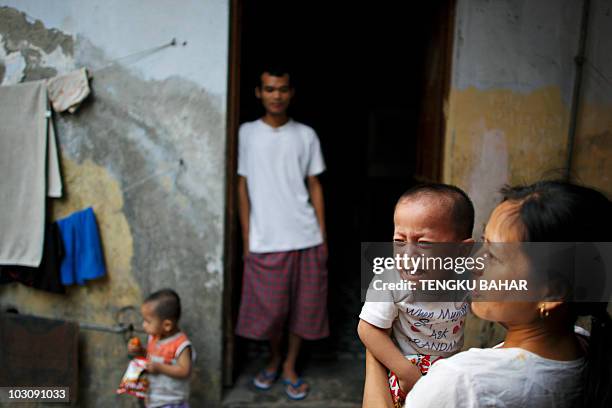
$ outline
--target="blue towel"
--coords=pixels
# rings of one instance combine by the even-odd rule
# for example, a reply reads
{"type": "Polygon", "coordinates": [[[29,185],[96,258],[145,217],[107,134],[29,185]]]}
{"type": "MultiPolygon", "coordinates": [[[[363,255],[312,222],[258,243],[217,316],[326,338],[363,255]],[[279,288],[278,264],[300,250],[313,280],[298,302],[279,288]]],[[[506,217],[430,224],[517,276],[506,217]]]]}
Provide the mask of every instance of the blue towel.
{"type": "Polygon", "coordinates": [[[100,278],[106,274],[106,270],[95,215],[92,208],[90,207],[81,211],[74,213],[67,217],[57,221],[60,230],[64,245],[65,255],[60,268],[62,284],[66,286],[75,284],[84,285],[86,280],[90,280],[100,278]]]}

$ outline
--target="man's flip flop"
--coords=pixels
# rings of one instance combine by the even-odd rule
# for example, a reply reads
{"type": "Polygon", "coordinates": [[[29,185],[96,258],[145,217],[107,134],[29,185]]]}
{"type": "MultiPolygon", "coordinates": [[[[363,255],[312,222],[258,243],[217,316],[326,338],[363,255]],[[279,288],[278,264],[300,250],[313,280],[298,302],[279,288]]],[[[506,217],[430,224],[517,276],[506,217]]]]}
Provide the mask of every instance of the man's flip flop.
{"type": "Polygon", "coordinates": [[[298,378],[294,384],[288,379],[283,379],[283,383],[286,385],[285,392],[288,398],[292,400],[301,400],[305,398],[308,394],[308,390],[299,392],[297,390],[304,382],[302,378],[298,378]]]}
{"type": "Polygon", "coordinates": [[[278,372],[274,372],[270,373],[265,369],[263,369],[254,377],[252,382],[255,387],[259,390],[264,390],[262,391],[268,390],[272,387],[278,376],[278,372]]]}

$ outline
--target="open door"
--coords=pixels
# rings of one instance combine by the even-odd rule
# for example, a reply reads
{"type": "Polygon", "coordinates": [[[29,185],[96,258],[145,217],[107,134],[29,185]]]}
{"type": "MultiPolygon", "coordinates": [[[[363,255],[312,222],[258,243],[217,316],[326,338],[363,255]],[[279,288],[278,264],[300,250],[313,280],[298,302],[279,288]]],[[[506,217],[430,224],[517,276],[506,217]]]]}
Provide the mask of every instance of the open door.
{"type": "MultiPolygon", "coordinates": [[[[360,356],[363,350],[355,332],[360,309],[359,246],[361,241],[381,241],[391,239],[393,206],[401,193],[419,181],[441,181],[445,122],[444,107],[449,91],[455,1],[397,2],[373,6],[314,0],[307,2],[231,0],[227,153],[227,192],[224,293],[224,385],[231,385],[239,369],[237,353],[243,354],[244,341],[237,342],[233,334],[239,302],[242,271],[240,234],[236,203],[237,134],[239,123],[256,119],[264,113],[253,94],[258,66],[268,58],[282,59],[292,67],[296,81],[296,95],[289,110],[292,117],[313,127],[320,138],[327,169],[322,178],[325,196],[329,246],[329,311],[332,334],[329,340],[307,346],[305,352],[314,360],[326,350],[360,356]]],[[[362,370],[361,361],[355,363],[355,369],[362,370]]]]}

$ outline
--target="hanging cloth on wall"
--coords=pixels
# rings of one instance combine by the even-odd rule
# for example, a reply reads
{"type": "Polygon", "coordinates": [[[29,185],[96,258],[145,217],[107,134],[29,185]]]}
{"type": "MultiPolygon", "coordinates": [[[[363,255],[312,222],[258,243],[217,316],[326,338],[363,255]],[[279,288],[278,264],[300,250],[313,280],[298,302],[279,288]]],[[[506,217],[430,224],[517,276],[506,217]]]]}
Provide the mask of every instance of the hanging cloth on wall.
{"type": "Polygon", "coordinates": [[[5,284],[14,282],[18,282],[27,286],[53,293],[65,294],[65,287],[61,284],[60,267],[64,252],[62,240],[57,223],[53,222],[47,224],[45,231],[44,248],[42,260],[40,266],[36,268],[30,267],[11,265],[0,265],[0,284],[5,284]]]}
{"type": "Polygon", "coordinates": [[[84,67],[66,74],[53,77],[47,80],[48,96],[51,102],[53,109],[57,112],[63,112],[67,110],[73,114],[78,108],[83,100],[89,95],[91,91],[89,86],[87,70],[84,67]]]}
{"type": "Polygon", "coordinates": [[[48,108],[47,89],[45,81],[36,81],[10,86],[0,87],[0,187],[0,229],[2,236],[0,243],[0,264],[18,265],[38,267],[42,259],[45,222],[46,197],[61,197],[62,189],[56,141],[52,119],[48,108]]]}
{"type": "Polygon", "coordinates": [[[81,211],[74,213],[63,219],[57,221],[63,241],[65,255],[60,267],[62,284],[67,286],[75,284],[84,285],[86,281],[99,278],[105,275],[106,271],[99,233],[95,216],[93,209],[90,207],[81,211]]]}

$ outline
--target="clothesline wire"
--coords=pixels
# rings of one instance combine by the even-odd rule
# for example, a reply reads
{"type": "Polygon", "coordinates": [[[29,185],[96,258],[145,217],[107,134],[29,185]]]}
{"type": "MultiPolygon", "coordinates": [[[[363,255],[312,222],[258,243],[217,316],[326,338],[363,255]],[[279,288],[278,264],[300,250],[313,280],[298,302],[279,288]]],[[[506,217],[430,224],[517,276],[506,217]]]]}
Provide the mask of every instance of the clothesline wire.
{"type": "Polygon", "coordinates": [[[151,180],[173,173],[181,169],[184,165],[183,159],[180,159],[178,164],[169,166],[158,171],[145,176],[134,182],[122,189],[122,193],[126,194],[131,190],[140,186],[146,183],[151,180]]]}
{"type": "Polygon", "coordinates": [[[94,74],[112,66],[117,62],[123,60],[130,58],[135,58],[134,62],[139,59],[151,55],[164,49],[169,47],[176,46],[177,42],[174,37],[170,42],[157,46],[136,52],[120,57],[111,60],[105,65],[101,67],[88,70],[94,74]]]}

